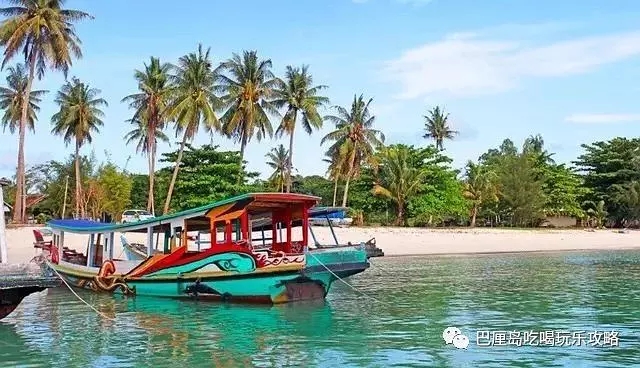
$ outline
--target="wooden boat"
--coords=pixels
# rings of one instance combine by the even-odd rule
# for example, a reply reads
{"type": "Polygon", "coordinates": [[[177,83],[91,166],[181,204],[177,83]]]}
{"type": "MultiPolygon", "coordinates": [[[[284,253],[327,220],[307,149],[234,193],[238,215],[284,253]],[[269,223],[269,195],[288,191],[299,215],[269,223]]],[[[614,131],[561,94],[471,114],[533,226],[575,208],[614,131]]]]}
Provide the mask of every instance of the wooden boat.
{"type": "MultiPolygon", "coordinates": [[[[313,247],[308,249],[311,253],[316,249],[347,247],[354,245],[350,243],[344,244],[340,244],[334,230],[331,219],[333,214],[338,213],[345,213],[347,209],[343,207],[314,207],[308,211],[309,223],[308,229],[314,241],[313,247]],[[313,231],[312,219],[323,219],[325,224],[329,227],[335,244],[323,244],[318,241],[313,231]]],[[[147,250],[143,244],[135,243],[129,243],[124,236],[121,236],[124,253],[128,260],[142,260],[148,257],[147,250]]],[[[364,243],[368,258],[384,256],[384,252],[376,246],[376,240],[373,238],[364,243]]],[[[258,220],[252,222],[252,232],[260,231],[262,232],[266,229],[265,225],[270,226],[270,218],[258,220]]],[[[200,244],[209,244],[209,240],[201,240],[201,232],[198,232],[196,237],[190,237],[197,243],[200,250],[200,244]]],[[[292,221],[292,228],[302,225],[301,221],[292,221]]],[[[257,244],[253,247],[264,247],[268,248],[268,244],[257,244]]],[[[266,239],[263,235],[261,239],[266,239]]]]}
{"type": "Polygon", "coordinates": [[[363,244],[332,249],[318,249],[310,252],[308,248],[308,212],[321,198],[299,194],[269,193],[250,193],[182,212],[129,224],[106,224],[83,220],[53,220],[48,224],[53,233],[53,245],[44,253],[49,257],[52,269],[72,286],[102,292],[175,298],[190,298],[271,303],[277,303],[324,298],[335,280],[363,272],[369,265],[363,244]],[[142,260],[114,259],[115,233],[146,233],[146,253],[153,255],[142,260]],[[67,233],[86,234],[89,239],[85,264],[79,264],[78,257],[70,258],[63,253],[67,233]],[[203,232],[209,230],[209,248],[194,248],[186,235],[191,231],[203,232]],[[154,234],[164,234],[163,250],[154,255],[154,234]],[[261,238],[253,231],[255,222],[262,222],[261,238]],[[301,223],[300,232],[293,234],[293,223],[301,223]]]}

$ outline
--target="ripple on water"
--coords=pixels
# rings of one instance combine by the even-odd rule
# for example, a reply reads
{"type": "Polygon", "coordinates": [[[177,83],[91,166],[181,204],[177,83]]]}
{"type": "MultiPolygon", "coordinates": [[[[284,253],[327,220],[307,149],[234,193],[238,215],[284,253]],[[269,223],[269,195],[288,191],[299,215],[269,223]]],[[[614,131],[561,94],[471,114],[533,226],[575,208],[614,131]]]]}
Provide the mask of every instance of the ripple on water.
{"type": "Polygon", "coordinates": [[[618,252],[579,252],[544,254],[518,254],[442,257],[392,257],[373,260],[374,266],[364,273],[350,278],[349,283],[370,297],[365,297],[340,282],[335,283],[326,302],[267,307],[204,303],[142,298],[130,299],[85,293],[79,294],[115,322],[103,319],[65,290],[53,290],[29,296],[13,315],[0,323],[0,360],[3,366],[32,367],[208,367],[213,366],[304,367],[424,367],[611,367],[640,365],[640,341],[637,336],[640,320],[640,251],[618,252]],[[617,348],[524,346],[482,347],[475,345],[476,332],[487,330],[498,331],[557,330],[590,332],[596,330],[619,331],[621,346],[617,348]],[[459,350],[441,340],[442,331],[449,326],[458,326],[471,340],[468,350],[459,350]]]}

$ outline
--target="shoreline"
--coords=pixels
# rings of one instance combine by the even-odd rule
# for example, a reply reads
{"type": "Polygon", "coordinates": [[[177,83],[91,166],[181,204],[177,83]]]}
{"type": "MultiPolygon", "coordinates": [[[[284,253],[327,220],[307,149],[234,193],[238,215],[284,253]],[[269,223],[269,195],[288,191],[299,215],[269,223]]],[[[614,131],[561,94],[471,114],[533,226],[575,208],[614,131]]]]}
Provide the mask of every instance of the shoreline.
{"type": "MultiPolygon", "coordinates": [[[[462,256],[504,254],[587,251],[630,250],[640,250],[640,231],[629,230],[623,231],[608,229],[595,230],[575,229],[451,228],[360,227],[334,228],[337,237],[341,244],[365,242],[372,238],[376,238],[376,245],[383,250],[385,257],[444,256],[462,256]]],[[[9,263],[29,262],[38,252],[33,247],[34,238],[32,230],[42,226],[9,227],[6,232],[7,236],[9,263]]],[[[66,246],[81,252],[85,252],[87,239],[85,235],[67,234],[65,238],[66,246]]],[[[312,228],[316,239],[322,244],[333,244],[334,240],[328,227],[316,227],[312,228]]],[[[144,242],[147,235],[129,232],[126,236],[130,242],[144,242]]],[[[121,243],[118,241],[114,250],[115,255],[122,254],[121,243]]]]}

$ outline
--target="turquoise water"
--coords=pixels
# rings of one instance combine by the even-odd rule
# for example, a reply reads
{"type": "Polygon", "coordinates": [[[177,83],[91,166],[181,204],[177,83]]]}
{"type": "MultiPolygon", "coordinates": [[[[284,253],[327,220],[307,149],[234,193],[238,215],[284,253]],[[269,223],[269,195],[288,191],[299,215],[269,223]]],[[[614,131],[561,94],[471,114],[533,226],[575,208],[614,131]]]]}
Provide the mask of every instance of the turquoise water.
{"type": "Polygon", "coordinates": [[[177,367],[411,367],[621,367],[640,366],[640,251],[442,257],[391,257],[373,260],[372,268],[347,280],[357,289],[371,297],[364,297],[344,284],[335,283],[326,302],[269,307],[170,301],[148,298],[127,299],[81,292],[81,296],[106,316],[101,317],[76,299],[68,290],[58,289],[29,296],[16,312],[0,323],[0,360],[2,367],[177,367]],[[619,346],[555,346],[477,346],[477,332],[490,331],[526,331],[616,331],[619,335],[619,346]],[[467,350],[444,344],[442,333],[447,326],[457,326],[471,340],[467,350]]]}

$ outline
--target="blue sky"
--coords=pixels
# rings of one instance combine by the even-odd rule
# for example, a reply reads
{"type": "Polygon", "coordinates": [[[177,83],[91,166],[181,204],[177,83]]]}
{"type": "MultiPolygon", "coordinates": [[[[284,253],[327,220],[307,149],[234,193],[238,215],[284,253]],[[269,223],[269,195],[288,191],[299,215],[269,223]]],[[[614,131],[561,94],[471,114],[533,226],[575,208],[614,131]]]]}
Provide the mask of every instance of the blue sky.
{"type": "MultiPolygon", "coordinates": [[[[462,133],[455,141],[444,143],[457,168],[509,137],[519,145],[528,135],[540,133],[558,161],[567,162],[581,153],[580,144],[621,136],[640,136],[640,109],[637,102],[640,95],[640,2],[632,0],[569,0],[559,1],[537,0],[349,0],[303,1],[190,1],[186,7],[174,2],[158,0],[67,1],[67,7],[89,11],[96,19],[78,24],[77,31],[83,42],[84,58],[75,62],[69,76],[76,76],[101,90],[110,107],[106,108],[105,125],[85,152],[93,151],[103,160],[106,149],[115,163],[123,167],[129,156],[128,171],[147,172],[146,158],[136,154],[134,146],[125,146],[122,137],[131,128],[124,122],[133,113],[119,100],[137,89],[132,74],[154,55],[169,63],[196,49],[198,42],[211,47],[215,63],[230,57],[232,53],[248,49],[258,49],[259,56],[272,59],[275,73],[281,75],[287,65],[309,64],[316,83],[330,85],[326,93],[333,105],[349,105],[355,93],[374,98],[372,109],[377,118],[377,126],[387,135],[387,142],[425,145],[423,116],[429,108],[441,104],[450,114],[451,126],[462,133]]],[[[27,166],[68,156],[73,150],[50,133],[50,116],[55,112],[54,93],[64,81],[60,73],[50,72],[34,87],[51,91],[43,103],[35,134],[28,133],[26,143],[27,166]]],[[[333,128],[328,124],[310,137],[300,129],[295,139],[294,164],[302,175],[325,173],[320,138],[333,128]]],[[[18,139],[7,132],[0,134],[0,176],[11,177],[15,172],[18,139]]],[[[264,156],[279,141],[251,141],[246,154],[250,169],[268,174],[264,156]]],[[[240,149],[229,140],[201,133],[195,144],[212,142],[226,149],[240,149]]],[[[176,143],[159,147],[161,152],[177,149],[176,143]]]]}

